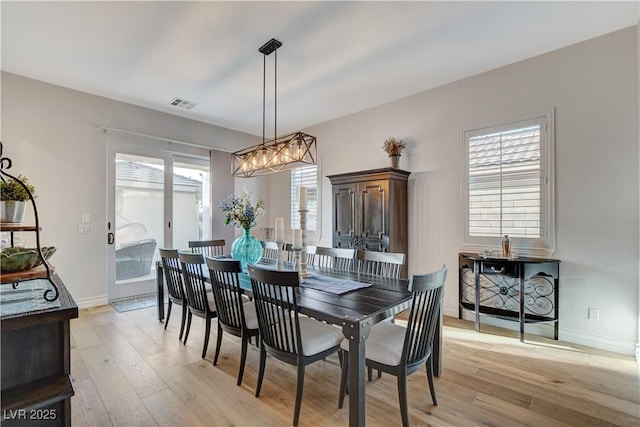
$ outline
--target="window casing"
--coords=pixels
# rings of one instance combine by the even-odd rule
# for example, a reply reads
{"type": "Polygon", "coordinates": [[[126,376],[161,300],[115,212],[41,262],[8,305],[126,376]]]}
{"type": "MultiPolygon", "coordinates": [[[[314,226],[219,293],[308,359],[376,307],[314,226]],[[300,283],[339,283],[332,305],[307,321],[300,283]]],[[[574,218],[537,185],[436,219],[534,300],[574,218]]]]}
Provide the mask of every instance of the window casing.
{"type": "Polygon", "coordinates": [[[519,119],[505,123],[465,129],[462,133],[464,159],[462,171],[464,218],[464,236],[463,249],[479,252],[486,249],[500,247],[501,237],[506,234],[512,239],[512,246],[518,255],[549,257],[555,248],[554,236],[553,157],[553,111],[549,114],[519,119]]]}
{"type": "Polygon", "coordinates": [[[319,217],[318,213],[319,201],[317,171],[317,165],[313,165],[294,169],[290,171],[291,183],[291,217],[290,229],[300,229],[300,223],[299,205],[300,187],[307,187],[307,207],[308,211],[306,224],[307,236],[307,240],[317,240],[319,233],[319,217]]]}

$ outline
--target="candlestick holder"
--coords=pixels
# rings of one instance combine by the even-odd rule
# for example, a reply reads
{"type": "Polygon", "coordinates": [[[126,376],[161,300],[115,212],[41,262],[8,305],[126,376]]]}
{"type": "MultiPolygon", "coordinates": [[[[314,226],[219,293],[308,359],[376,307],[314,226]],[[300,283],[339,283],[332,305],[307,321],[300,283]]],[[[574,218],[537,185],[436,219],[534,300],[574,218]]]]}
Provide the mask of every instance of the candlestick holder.
{"type": "Polygon", "coordinates": [[[276,241],[278,247],[277,250],[277,269],[282,271],[283,267],[282,254],[282,250],[284,246],[284,241],[276,241]]]}
{"type": "Polygon", "coordinates": [[[298,211],[300,215],[300,226],[302,237],[301,259],[300,262],[300,276],[304,278],[304,277],[308,277],[311,275],[307,270],[307,250],[306,252],[307,242],[306,224],[308,209],[299,209],[298,211]]]}

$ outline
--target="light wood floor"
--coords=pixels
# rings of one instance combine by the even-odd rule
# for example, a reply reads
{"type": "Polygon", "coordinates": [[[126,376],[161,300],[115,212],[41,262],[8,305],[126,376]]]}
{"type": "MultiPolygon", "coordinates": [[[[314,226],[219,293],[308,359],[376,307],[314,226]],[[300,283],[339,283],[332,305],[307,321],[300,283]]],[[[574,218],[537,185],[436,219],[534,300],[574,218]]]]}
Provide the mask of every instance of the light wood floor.
{"type": "MultiPolygon", "coordinates": [[[[178,339],[180,309],[175,308],[167,330],[157,321],[155,308],[119,313],[109,306],[80,310],[80,318],[72,320],[72,376],[76,393],[72,400],[72,422],[74,426],[194,425],[247,426],[291,425],[295,392],[295,368],[269,358],[260,399],[254,397],[258,360],[258,350],[250,345],[243,385],[235,386],[240,349],[239,339],[225,335],[218,366],[212,366],[216,336],[214,323],[206,360],[200,358],[204,326],[202,320],[194,317],[188,344],[184,347],[178,339]]],[[[488,327],[483,329],[492,333],[475,333],[470,322],[445,318],[443,375],[435,380],[439,406],[432,406],[424,370],[410,375],[408,385],[411,425],[469,426],[473,425],[504,426],[607,425],[640,426],[640,383],[638,366],[633,358],[532,336],[523,344],[510,332],[488,327]]],[[[348,408],[337,409],[339,370],[337,356],[307,367],[300,426],[348,425],[348,408]]],[[[395,378],[385,374],[381,379],[366,384],[367,426],[393,426],[401,425],[395,378]]]]}

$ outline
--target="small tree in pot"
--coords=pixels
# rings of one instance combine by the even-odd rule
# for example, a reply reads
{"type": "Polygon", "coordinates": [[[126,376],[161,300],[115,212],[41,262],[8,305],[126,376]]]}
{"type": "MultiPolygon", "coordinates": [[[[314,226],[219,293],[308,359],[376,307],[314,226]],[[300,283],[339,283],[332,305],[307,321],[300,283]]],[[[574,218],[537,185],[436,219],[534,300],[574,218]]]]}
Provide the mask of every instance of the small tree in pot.
{"type": "Polygon", "coordinates": [[[27,178],[20,174],[16,179],[9,177],[4,177],[0,182],[0,205],[2,209],[0,217],[0,222],[5,223],[21,223],[24,217],[26,205],[26,201],[30,200],[29,193],[35,198],[35,187],[29,183],[27,178]]]}

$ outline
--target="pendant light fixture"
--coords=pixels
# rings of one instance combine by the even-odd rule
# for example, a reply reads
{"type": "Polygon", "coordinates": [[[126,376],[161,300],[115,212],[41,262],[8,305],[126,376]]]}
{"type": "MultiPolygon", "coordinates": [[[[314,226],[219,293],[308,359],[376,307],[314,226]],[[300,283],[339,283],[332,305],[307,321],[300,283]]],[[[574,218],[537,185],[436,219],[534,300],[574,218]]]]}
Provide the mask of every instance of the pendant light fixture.
{"type": "Polygon", "coordinates": [[[317,157],[316,138],[303,132],[295,132],[286,136],[277,137],[277,49],[282,46],[281,42],[275,39],[271,39],[258,50],[264,55],[263,62],[263,122],[262,143],[236,152],[232,153],[232,175],[238,177],[248,177],[265,175],[288,170],[308,164],[317,164],[317,157]],[[265,110],[266,88],[266,57],[275,52],[274,97],[274,139],[267,141],[265,135],[265,110]]]}

